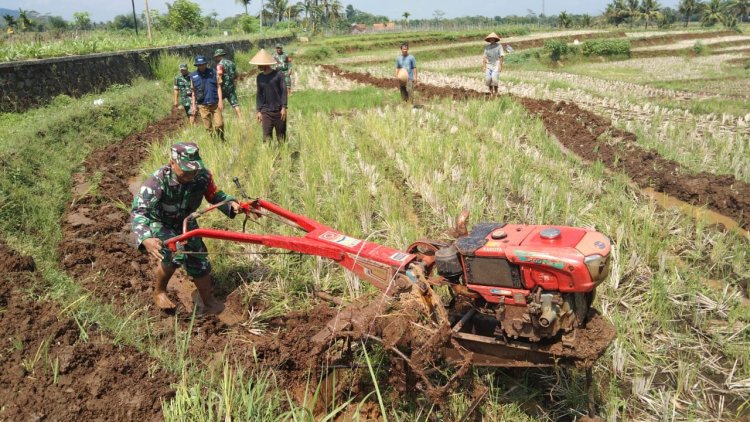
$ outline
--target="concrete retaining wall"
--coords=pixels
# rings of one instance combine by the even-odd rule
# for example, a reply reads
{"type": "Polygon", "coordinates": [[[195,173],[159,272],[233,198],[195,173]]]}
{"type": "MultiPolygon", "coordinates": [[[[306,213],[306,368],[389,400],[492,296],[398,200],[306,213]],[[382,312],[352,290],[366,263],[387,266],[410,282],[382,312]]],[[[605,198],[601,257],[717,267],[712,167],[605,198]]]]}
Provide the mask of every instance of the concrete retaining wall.
{"type": "Polygon", "coordinates": [[[216,48],[224,48],[230,57],[236,51],[247,51],[253,48],[270,46],[277,43],[286,43],[292,40],[292,36],[265,39],[256,41],[241,40],[145,49],[67,57],[0,63],[0,112],[20,112],[45,103],[61,94],[77,97],[87,93],[100,92],[115,84],[127,84],[139,77],[152,77],[150,62],[162,54],[168,53],[191,57],[201,53],[210,58],[216,48]]]}

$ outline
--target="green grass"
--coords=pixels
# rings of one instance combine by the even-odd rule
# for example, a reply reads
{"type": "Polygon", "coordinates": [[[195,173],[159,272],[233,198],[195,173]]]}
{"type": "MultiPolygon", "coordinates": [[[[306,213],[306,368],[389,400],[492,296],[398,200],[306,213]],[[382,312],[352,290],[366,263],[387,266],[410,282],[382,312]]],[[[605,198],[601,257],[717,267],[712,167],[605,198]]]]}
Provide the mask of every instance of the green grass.
{"type": "Polygon", "coordinates": [[[41,40],[37,34],[18,34],[12,37],[3,36],[3,41],[0,45],[0,62],[74,55],[79,55],[164,46],[183,45],[221,41],[230,41],[242,39],[249,39],[254,40],[271,36],[287,36],[292,33],[285,31],[266,31],[262,34],[241,35],[228,37],[221,35],[208,36],[204,34],[198,35],[181,34],[169,31],[153,31],[153,42],[149,42],[144,30],[139,36],[127,31],[92,30],[94,31],[79,31],[71,32],[58,39],[41,40]]]}

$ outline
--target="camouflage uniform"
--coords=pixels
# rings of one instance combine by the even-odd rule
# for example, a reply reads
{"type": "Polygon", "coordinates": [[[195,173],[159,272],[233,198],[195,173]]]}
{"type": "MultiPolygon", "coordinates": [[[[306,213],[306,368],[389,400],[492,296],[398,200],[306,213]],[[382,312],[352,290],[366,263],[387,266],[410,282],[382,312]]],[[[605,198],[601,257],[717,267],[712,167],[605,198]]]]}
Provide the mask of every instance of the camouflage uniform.
{"type": "MultiPolygon", "coordinates": [[[[163,241],[181,234],[183,219],[199,208],[203,197],[212,204],[235,199],[217,188],[210,171],[204,168],[197,153],[197,145],[190,143],[177,143],[172,148],[172,157],[185,171],[198,171],[193,180],[185,184],[179,183],[170,163],[155,171],[143,185],[133,201],[131,215],[132,232],[136,248],[144,251],[143,240],[156,237],[163,241]],[[199,169],[188,168],[179,162],[179,155],[186,151],[191,154],[190,150],[195,151],[195,155],[200,163],[199,169]]],[[[174,254],[166,246],[160,251],[164,257],[161,263],[175,267],[183,266],[190,277],[197,278],[210,273],[211,266],[205,253],[207,249],[201,238],[191,238],[180,250],[201,253],[196,255],[174,254]]],[[[229,203],[219,208],[225,214],[231,218],[235,217],[229,203]]],[[[191,219],[187,230],[198,229],[197,223],[191,219]]]]}
{"type": "Polygon", "coordinates": [[[281,71],[284,76],[285,83],[287,87],[287,89],[291,89],[292,85],[291,76],[291,64],[288,55],[282,52],[281,54],[277,53],[273,53],[273,57],[277,62],[278,64],[274,66],[275,69],[281,71]]]}
{"type": "Polygon", "coordinates": [[[178,91],[179,104],[183,106],[185,110],[187,116],[190,117],[191,113],[191,98],[192,94],[190,76],[189,74],[184,76],[179,72],[175,78],[174,85],[174,89],[178,91]]]}
{"type": "Polygon", "coordinates": [[[237,74],[235,62],[225,58],[223,58],[217,65],[217,74],[221,76],[223,97],[229,101],[232,107],[237,107],[239,104],[234,81],[237,74]]]}

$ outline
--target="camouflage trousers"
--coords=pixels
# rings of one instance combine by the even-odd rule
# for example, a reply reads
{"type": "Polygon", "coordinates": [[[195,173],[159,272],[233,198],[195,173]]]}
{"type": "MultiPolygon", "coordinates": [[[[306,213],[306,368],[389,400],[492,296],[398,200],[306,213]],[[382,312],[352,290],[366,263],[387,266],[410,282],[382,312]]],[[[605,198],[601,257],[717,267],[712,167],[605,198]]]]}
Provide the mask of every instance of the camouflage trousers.
{"type": "MultiPolygon", "coordinates": [[[[161,252],[164,257],[162,264],[173,267],[183,267],[187,274],[193,278],[198,278],[206,275],[210,273],[212,267],[208,259],[207,248],[201,238],[190,238],[184,245],[178,247],[178,251],[174,253],[166,247],[162,248],[161,252]],[[182,254],[181,251],[190,252],[197,252],[197,254],[182,254]]],[[[182,233],[181,229],[172,228],[156,223],[151,225],[152,232],[163,242],[182,233]]]]}
{"type": "Polygon", "coordinates": [[[236,91],[235,85],[232,84],[225,87],[222,87],[222,91],[224,99],[228,100],[232,107],[238,107],[239,105],[238,97],[236,91]]]}

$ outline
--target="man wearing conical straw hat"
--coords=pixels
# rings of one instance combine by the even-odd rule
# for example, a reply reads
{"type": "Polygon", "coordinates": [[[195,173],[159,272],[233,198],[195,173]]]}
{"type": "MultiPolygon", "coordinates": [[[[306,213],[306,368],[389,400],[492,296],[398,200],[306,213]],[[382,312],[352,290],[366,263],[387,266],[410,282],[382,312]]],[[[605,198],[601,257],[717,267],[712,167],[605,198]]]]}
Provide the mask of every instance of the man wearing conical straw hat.
{"type": "Polygon", "coordinates": [[[489,89],[490,93],[496,95],[498,91],[499,75],[502,70],[504,59],[504,51],[502,46],[499,42],[500,38],[494,31],[485,38],[485,41],[490,43],[484,47],[483,60],[483,72],[485,75],[485,82],[489,89]]]}
{"type": "Polygon", "coordinates": [[[263,141],[272,139],[273,131],[275,130],[277,140],[282,141],[286,138],[287,101],[288,95],[283,73],[272,68],[277,62],[265,49],[261,49],[248,63],[257,65],[261,73],[256,78],[257,91],[256,96],[256,117],[263,130],[263,141]]]}

